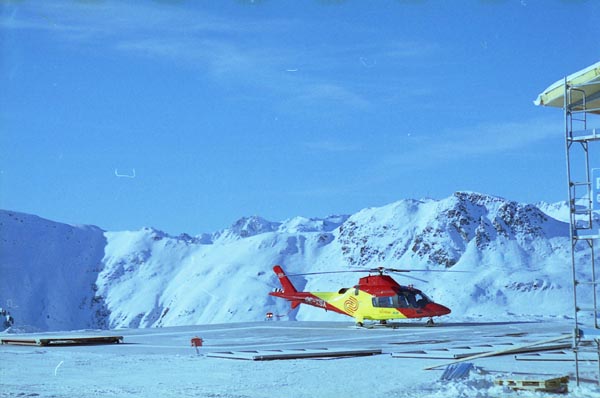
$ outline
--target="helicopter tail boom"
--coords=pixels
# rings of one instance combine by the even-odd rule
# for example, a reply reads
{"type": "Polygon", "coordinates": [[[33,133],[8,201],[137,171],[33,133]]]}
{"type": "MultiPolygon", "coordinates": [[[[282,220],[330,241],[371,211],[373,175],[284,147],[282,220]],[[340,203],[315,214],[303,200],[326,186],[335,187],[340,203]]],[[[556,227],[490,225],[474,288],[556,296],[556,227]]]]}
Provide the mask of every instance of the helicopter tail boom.
{"type": "Polygon", "coordinates": [[[297,290],[283,270],[279,265],[275,265],[273,269],[279,280],[283,289],[276,289],[272,292],[269,293],[269,295],[286,299],[290,302],[292,309],[296,308],[301,304],[305,304],[348,315],[345,312],[330,304],[326,301],[340,295],[338,293],[324,292],[306,292],[297,290]]]}

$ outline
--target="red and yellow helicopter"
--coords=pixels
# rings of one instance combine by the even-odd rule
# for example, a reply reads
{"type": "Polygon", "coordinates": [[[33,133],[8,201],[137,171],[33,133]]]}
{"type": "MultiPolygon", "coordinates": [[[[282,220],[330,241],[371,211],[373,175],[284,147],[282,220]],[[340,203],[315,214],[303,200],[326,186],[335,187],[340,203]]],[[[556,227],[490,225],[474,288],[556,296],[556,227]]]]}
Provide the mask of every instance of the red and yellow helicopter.
{"type": "Polygon", "coordinates": [[[362,270],[331,271],[286,275],[281,266],[275,265],[273,269],[281,284],[282,289],[276,289],[270,293],[271,296],[283,298],[290,301],[293,310],[302,303],[354,317],[358,326],[363,326],[365,320],[374,320],[384,324],[389,320],[396,319],[419,318],[429,318],[427,324],[432,326],[434,317],[450,314],[450,309],[431,300],[421,291],[411,286],[404,286],[399,284],[390,276],[383,273],[392,272],[406,273],[412,271],[408,270],[381,267],[367,270],[370,274],[360,278],[358,284],[351,288],[343,288],[336,292],[308,292],[298,291],[288,277],[344,272],[366,272],[362,270]]]}

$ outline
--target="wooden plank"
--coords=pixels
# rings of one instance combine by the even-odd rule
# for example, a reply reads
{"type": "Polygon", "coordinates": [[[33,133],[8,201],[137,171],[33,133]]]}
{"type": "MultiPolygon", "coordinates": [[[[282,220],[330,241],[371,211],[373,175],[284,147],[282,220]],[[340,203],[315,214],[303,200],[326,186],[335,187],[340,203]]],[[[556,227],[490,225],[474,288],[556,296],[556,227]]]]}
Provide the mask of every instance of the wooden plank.
{"type": "Polygon", "coordinates": [[[10,338],[0,338],[0,344],[24,345],[39,345],[37,341],[38,340],[32,339],[10,338]]]}
{"type": "Polygon", "coordinates": [[[207,357],[249,360],[259,361],[272,360],[300,359],[323,358],[350,357],[377,355],[382,353],[382,349],[338,349],[334,350],[323,348],[325,349],[308,349],[286,350],[241,351],[217,352],[211,352],[206,354],[207,357]]]}
{"type": "MultiPolygon", "coordinates": [[[[513,343],[501,343],[497,344],[483,344],[471,346],[465,346],[441,348],[434,348],[423,350],[395,352],[391,353],[392,357],[396,358],[447,359],[459,359],[484,354],[491,351],[487,351],[475,350],[482,348],[492,348],[498,350],[500,346],[506,346],[515,347],[513,343]]],[[[543,350],[552,350],[570,347],[570,344],[562,344],[560,345],[546,346],[533,349],[525,349],[518,351],[519,353],[526,352],[537,352],[543,350]]]]}
{"type": "MultiPolygon", "coordinates": [[[[547,351],[561,350],[559,349],[571,348],[571,343],[564,343],[566,344],[547,345],[530,347],[518,348],[514,348],[514,351],[509,353],[515,354],[534,353],[536,352],[547,351]]],[[[472,355],[478,355],[485,354],[485,352],[479,352],[481,353],[463,354],[457,354],[454,356],[456,359],[460,359],[468,357],[472,355]]]]}
{"type": "MultiPolygon", "coordinates": [[[[575,357],[573,352],[565,352],[561,351],[559,352],[551,352],[535,354],[515,355],[515,360],[520,361],[537,361],[542,362],[546,361],[551,362],[575,362],[575,357]]],[[[598,362],[598,355],[593,353],[579,353],[579,361],[586,362],[598,362]]]]}
{"type": "Polygon", "coordinates": [[[464,348],[463,350],[451,349],[447,349],[445,350],[438,350],[416,351],[393,352],[391,355],[394,358],[405,358],[428,359],[448,359],[452,360],[465,358],[483,354],[490,351],[481,352],[483,351],[477,351],[465,352],[464,348]]]}
{"type": "Polygon", "coordinates": [[[419,359],[454,359],[454,356],[447,353],[436,353],[421,351],[423,352],[397,352],[391,353],[391,357],[396,358],[401,358],[408,359],[406,358],[419,359]]]}
{"type": "Polygon", "coordinates": [[[59,338],[39,339],[40,343],[44,346],[61,345],[87,345],[106,344],[110,344],[121,343],[123,340],[123,336],[95,336],[93,337],[77,337],[59,338]]]}
{"type": "Polygon", "coordinates": [[[512,354],[520,351],[521,350],[536,346],[546,345],[550,343],[556,342],[572,338],[573,337],[570,333],[569,335],[565,335],[551,339],[539,341],[507,349],[474,355],[454,360],[454,361],[444,363],[424,368],[424,370],[430,370],[441,367],[444,367],[448,365],[465,361],[482,358],[503,355],[512,354]]]}
{"type": "Polygon", "coordinates": [[[54,337],[42,338],[38,337],[32,338],[23,338],[19,337],[5,338],[0,338],[0,344],[23,345],[50,346],[82,345],[111,344],[123,342],[123,336],[71,336],[67,337],[54,337]]]}

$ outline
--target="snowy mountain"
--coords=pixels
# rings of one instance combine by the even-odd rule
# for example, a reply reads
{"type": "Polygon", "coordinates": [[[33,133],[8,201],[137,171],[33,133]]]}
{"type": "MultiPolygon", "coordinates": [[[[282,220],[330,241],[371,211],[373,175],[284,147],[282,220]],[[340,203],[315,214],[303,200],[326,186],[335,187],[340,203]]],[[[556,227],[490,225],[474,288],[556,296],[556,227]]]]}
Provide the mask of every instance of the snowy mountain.
{"type": "Polygon", "coordinates": [[[31,215],[8,211],[0,211],[0,306],[9,311],[16,320],[15,326],[25,326],[43,330],[90,327],[107,327],[108,315],[101,299],[96,293],[98,276],[103,267],[104,250],[107,243],[103,230],[92,226],[74,226],[53,222],[31,215]]]}
{"type": "MultiPolygon", "coordinates": [[[[443,200],[402,200],[382,207],[365,209],[349,216],[331,216],[325,219],[296,217],[282,222],[271,222],[256,216],[241,219],[223,231],[192,237],[186,234],[171,236],[151,228],[134,231],[107,232],[92,226],[71,226],[12,211],[0,211],[0,305],[8,307],[15,320],[15,328],[50,330],[105,327],[152,327],[260,320],[268,310],[286,319],[311,320],[353,320],[302,305],[291,313],[287,302],[268,296],[268,292],[279,285],[271,267],[280,263],[288,273],[383,266],[469,272],[417,274],[430,283],[399,279],[401,283],[417,285],[436,301],[453,308],[449,319],[495,319],[518,316],[570,316],[572,312],[570,262],[568,227],[563,218],[555,219],[552,214],[562,214],[560,205],[533,206],[472,192],[458,192],[443,200]]],[[[357,274],[327,274],[293,278],[299,289],[331,291],[356,284],[357,274]]]]}

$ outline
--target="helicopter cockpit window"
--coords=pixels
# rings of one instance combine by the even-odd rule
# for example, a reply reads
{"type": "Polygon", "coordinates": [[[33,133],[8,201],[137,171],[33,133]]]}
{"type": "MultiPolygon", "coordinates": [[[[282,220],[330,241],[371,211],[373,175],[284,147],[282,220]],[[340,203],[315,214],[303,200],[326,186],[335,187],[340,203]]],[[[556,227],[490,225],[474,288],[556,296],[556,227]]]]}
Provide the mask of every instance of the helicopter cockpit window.
{"type": "Polygon", "coordinates": [[[407,297],[411,307],[418,308],[422,308],[431,301],[426,297],[426,296],[419,292],[409,292],[407,297]]]}
{"type": "Polygon", "coordinates": [[[421,293],[416,293],[415,296],[416,300],[416,304],[417,308],[421,308],[426,307],[424,306],[430,302],[430,301],[426,296],[421,293]]]}
{"type": "Polygon", "coordinates": [[[410,291],[403,291],[394,296],[378,297],[373,297],[372,300],[373,307],[392,308],[422,308],[431,301],[422,293],[418,291],[410,291]]]}
{"type": "Polygon", "coordinates": [[[409,307],[409,304],[406,296],[400,294],[400,295],[397,296],[398,304],[397,308],[405,308],[409,307]]]}
{"type": "Polygon", "coordinates": [[[401,291],[398,295],[398,308],[422,308],[431,301],[422,293],[418,291],[414,290],[401,291]]]}
{"type": "Polygon", "coordinates": [[[406,297],[410,307],[416,308],[417,306],[417,301],[416,296],[414,292],[409,292],[405,293],[405,295],[406,297]]]}
{"type": "Polygon", "coordinates": [[[396,307],[396,303],[395,296],[390,296],[388,297],[374,297],[372,300],[374,308],[375,307],[393,308],[396,307]]]}

